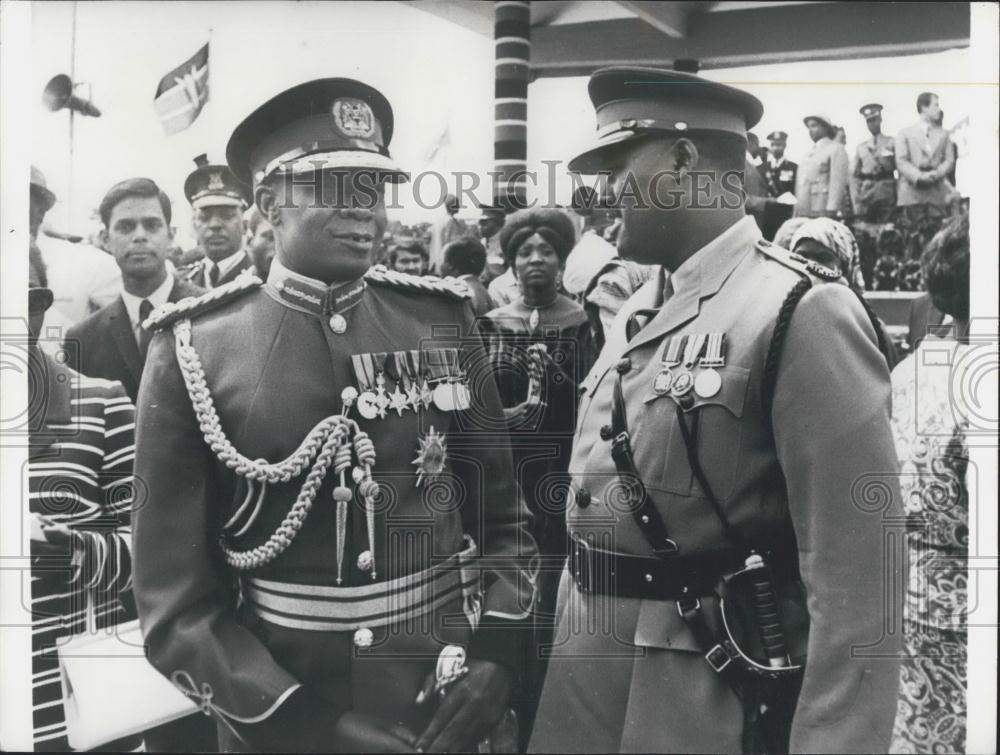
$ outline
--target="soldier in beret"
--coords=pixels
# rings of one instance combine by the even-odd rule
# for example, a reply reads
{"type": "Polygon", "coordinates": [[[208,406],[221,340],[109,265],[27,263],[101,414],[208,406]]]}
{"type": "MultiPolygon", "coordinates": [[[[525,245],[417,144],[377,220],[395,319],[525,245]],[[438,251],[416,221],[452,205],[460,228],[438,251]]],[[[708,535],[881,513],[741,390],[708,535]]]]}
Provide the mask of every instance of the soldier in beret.
{"type": "Polygon", "coordinates": [[[855,210],[861,220],[874,223],[884,223],[889,221],[896,205],[895,158],[894,139],[881,133],[883,105],[872,103],[864,106],[859,111],[866,121],[867,128],[872,136],[857,147],[851,168],[855,210]]]}
{"type": "Polygon", "coordinates": [[[624,216],[617,247],[624,258],[659,266],[657,274],[624,304],[594,367],[582,382],[566,510],[571,553],[559,587],[558,624],[530,748],[533,752],[885,752],[895,715],[898,636],[884,632],[884,615],[900,611],[901,597],[888,591],[876,566],[889,562],[883,546],[883,520],[900,516],[898,470],[889,423],[890,376],[873,319],[839,274],[762,240],[753,219],[745,216],[737,177],[745,164],[746,133],[763,114],[760,101],[743,91],[679,71],[609,67],[593,73],[588,89],[597,114],[599,144],[571,161],[569,169],[591,175],[606,170],[624,216]],[[863,505],[859,481],[878,482],[879,507],[863,505]]]}
{"type": "Polygon", "coordinates": [[[243,271],[255,269],[253,261],[244,249],[245,229],[243,214],[247,206],[245,195],[246,189],[227,166],[209,163],[205,154],[194,159],[197,166],[185,181],[184,192],[192,208],[193,225],[198,244],[206,256],[179,271],[181,275],[196,286],[212,289],[230,282],[243,271]]]}
{"type": "Polygon", "coordinates": [[[370,269],[374,243],[386,230],[384,184],[409,178],[389,155],[393,113],[384,95],[360,81],[338,78],[305,82],[268,100],[235,128],[226,156],[235,177],[254,187],[255,204],[274,231],[277,251],[265,283],[246,275],[199,298],[161,309],[148,320],[154,335],[139,405],[137,472],[148,492],[134,514],[135,590],[150,661],[215,719],[224,751],[448,751],[473,749],[506,721],[518,642],[534,600],[535,548],[516,486],[498,395],[480,338],[471,338],[473,317],[463,283],[370,269]]]}

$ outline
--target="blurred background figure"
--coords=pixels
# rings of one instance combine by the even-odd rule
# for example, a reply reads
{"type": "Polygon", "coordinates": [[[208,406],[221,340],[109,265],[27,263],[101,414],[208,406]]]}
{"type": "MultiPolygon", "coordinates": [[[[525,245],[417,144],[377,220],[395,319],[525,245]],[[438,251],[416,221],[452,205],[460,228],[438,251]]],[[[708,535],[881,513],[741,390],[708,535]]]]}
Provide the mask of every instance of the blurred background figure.
{"type": "Polygon", "coordinates": [[[522,295],[515,301],[491,312],[482,325],[510,433],[517,479],[534,520],[532,531],[542,557],[535,614],[535,633],[527,653],[522,673],[521,700],[516,708],[524,737],[531,731],[547,659],[539,657],[539,647],[550,641],[554,624],[557,587],[567,551],[565,513],[565,497],[569,482],[568,469],[576,417],[577,387],[591,366],[590,330],[582,307],[558,291],[558,276],[573,246],[575,232],[570,217],[558,209],[527,209],[512,214],[501,232],[501,245],[506,261],[520,282],[522,295]]]}
{"type": "Polygon", "coordinates": [[[899,177],[897,186],[898,204],[910,223],[914,224],[925,218],[936,223],[935,232],[945,216],[954,210],[959,197],[948,178],[955,166],[955,152],[949,134],[942,126],[942,115],[938,95],[925,91],[918,96],[916,105],[919,118],[917,123],[901,130],[895,138],[895,157],[899,177]]]}
{"type": "Polygon", "coordinates": [[[266,280],[269,272],[272,260],[275,254],[275,244],[273,227],[262,215],[254,204],[243,214],[247,233],[246,249],[260,278],[266,280]]]}
{"type": "Polygon", "coordinates": [[[443,255],[443,250],[448,244],[469,235],[472,231],[457,215],[461,208],[458,198],[451,194],[447,194],[444,201],[444,209],[447,216],[433,224],[431,228],[430,255],[430,271],[439,273],[443,255]]]}
{"type": "Polygon", "coordinates": [[[969,351],[969,245],[967,216],[954,217],[933,239],[922,259],[927,288],[935,307],[946,315],[952,330],[944,336],[930,335],[892,371],[892,425],[901,468],[901,484],[908,523],[906,537],[909,565],[909,581],[903,615],[904,657],[900,679],[900,697],[890,753],[965,752],[966,721],[969,504],[966,474],[969,459],[966,438],[969,411],[967,393],[954,390],[954,368],[969,351]]]}
{"type": "Polygon", "coordinates": [[[429,257],[427,249],[421,241],[410,238],[410,239],[398,239],[390,251],[390,269],[403,273],[419,276],[427,275],[429,264],[429,257]]]}
{"type": "Polygon", "coordinates": [[[835,132],[828,116],[819,114],[811,114],[802,119],[814,144],[805,157],[800,161],[797,173],[795,216],[812,217],[824,216],[835,218],[846,214],[844,200],[848,193],[848,159],[844,147],[833,139],[835,132]]]}
{"type": "MultiPolygon", "coordinates": [[[[70,751],[67,738],[62,687],[56,646],[65,638],[84,633],[90,620],[94,629],[107,629],[136,617],[132,588],[130,512],[132,506],[135,409],[119,383],[86,378],[37,348],[45,314],[55,299],[47,284],[46,266],[37,247],[32,243],[29,253],[29,324],[28,369],[29,406],[37,409],[29,415],[28,494],[25,498],[31,529],[32,697],[34,751],[70,751]]],[[[139,735],[105,745],[109,751],[133,750],[142,745],[139,735]]]]}
{"type": "Polygon", "coordinates": [[[483,245],[476,238],[466,237],[449,243],[444,247],[440,269],[441,275],[455,277],[465,282],[472,292],[471,306],[477,317],[481,317],[497,307],[479,277],[485,268],[486,254],[483,245]]]}
{"type": "Polygon", "coordinates": [[[833,127],[834,131],[834,140],[843,146],[847,147],[846,146],[847,141],[846,132],[843,126],[838,126],[836,125],[833,127]]]}
{"type": "Polygon", "coordinates": [[[593,188],[586,186],[581,186],[574,191],[570,207],[581,222],[581,231],[578,240],[566,260],[562,281],[566,293],[580,299],[598,272],[617,255],[616,247],[604,238],[604,234],[619,214],[599,197],[593,188]]]}
{"type": "Polygon", "coordinates": [[[859,112],[864,116],[871,138],[858,145],[852,164],[851,171],[855,213],[859,220],[874,223],[884,223],[889,221],[895,209],[896,195],[894,140],[882,133],[882,104],[872,103],[862,107],[859,112]]]}
{"type": "MultiPolygon", "coordinates": [[[[85,243],[74,243],[48,235],[42,228],[45,216],[56,202],[56,195],[47,188],[45,177],[40,170],[32,165],[30,178],[29,227],[30,237],[36,245],[47,268],[48,286],[53,294],[54,302],[45,321],[48,327],[67,328],[115,299],[122,288],[121,273],[113,258],[100,249],[85,243]]],[[[43,346],[59,343],[57,339],[42,339],[43,346]]]]}

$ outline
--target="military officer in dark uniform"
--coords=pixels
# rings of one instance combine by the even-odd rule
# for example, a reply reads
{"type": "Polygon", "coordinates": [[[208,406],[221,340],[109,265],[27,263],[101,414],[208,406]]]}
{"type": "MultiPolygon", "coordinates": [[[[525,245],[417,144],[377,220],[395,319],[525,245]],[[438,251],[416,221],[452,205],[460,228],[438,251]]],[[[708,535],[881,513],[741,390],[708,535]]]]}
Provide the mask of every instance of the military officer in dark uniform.
{"type": "Polygon", "coordinates": [[[859,217],[866,222],[885,223],[889,221],[896,206],[896,193],[894,139],[881,133],[883,105],[872,103],[862,107],[859,112],[863,115],[872,138],[858,145],[851,167],[852,185],[854,192],[854,206],[859,217]]]}
{"type": "Polygon", "coordinates": [[[509,719],[507,706],[523,623],[532,609],[537,556],[517,489],[498,396],[480,338],[475,338],[467,288],[459,282],[370,269],[373,246],[386,227],[383,184],[408,178],[388,154],[394,114],[382,93],[351,79],[319,79],[291,88],[268,101],[236,127],[226,152],[235,176],[254,186],[256,206],[275,231],[277,252],[265,283],[246,275],[199,298],[157,310],[147,323],[155,331],[140,397],[136,473],[147,493],[134,512],[135,590],[150,661],[216,719],[223,749],[333,751],[469,750],[509,719]]]}
{"type": "Polygon", "coordinates": [[[886,751],[896,708],[898,635],[883,632],[884,615],[900,610],[901,598],[887,590],[878,566],[889,562],[882,546],[885,523],[900,515],[898,470],[889,423],[890,378],[872,319],[854,292],[833,272],[763,241],[754,222],[730,196],[727,178],[744,165],[745,134],[761,117],[762,104],[746,92],[689,74],[651,69],[607,68],[593,73],[589,86],[601,136],[597,146],[574,159],[569,168],[589,175],[608,170],[614,193],[628,187],[618,248],[623,257],[661,268],[621,309],[598,361],[582,384],[566,512],[572,548],[560,587],[554,646],[529,750],[541,752],[841,752],[886,751]],[[767,654],[752,665],[737,649],[755,637],[767,654]],[[753,603],[752,622],[732,622],[732,609],[753,603]],[[865,482],[879,488],[879,505],[866,505],[865,482]],[[750,579],[758,593],[728,592],[750,579]],[[679,198],[667,208],[653,193],[679,198]],[[705,196],[704,176],[719,175],[705,196]]]}
{"type": "Polygon", "coordinates": [[[180,270],[180,275],[195,285],[208,290],[232,282],[241,272],[254,270],[253,261],[244,249],[245,229],[243,213],[247,206],[245,195],[246,189],[227,166],[209,163],[205,154],[194,159],[197,167],[185,180],[184,193],[192,207],[194,229],[198,244],[205,256],[180,270]]]}
{"type": "Polygon", "coordinates": [[[770,196],[776,198],[786,193],[794,193],[798,164],[785,157],[788,134],[783,131],[773,131],[767,135],[769,146],[767,158],[760,169],[768,186],[770,196]]]}

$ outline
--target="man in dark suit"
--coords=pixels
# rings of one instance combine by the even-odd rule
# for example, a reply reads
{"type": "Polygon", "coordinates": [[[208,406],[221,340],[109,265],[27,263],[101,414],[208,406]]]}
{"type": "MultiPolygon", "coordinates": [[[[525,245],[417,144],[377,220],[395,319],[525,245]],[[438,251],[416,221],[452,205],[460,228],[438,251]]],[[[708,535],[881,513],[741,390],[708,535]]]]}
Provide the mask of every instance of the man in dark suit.
{"type": "Polygon", "coordinates": [[[199,247],[205,256],[178,272],[180,276],[197,286],[208,290],[232,281],[244,270],[255,271],[254,263],[244,248],[245,228],[243,214],[247,207],[244,188],[227,166],[210,164],[204,154],[194,159],[197,167],[186,179],[184,187],[185,195],[192,207],[193,226],[199,247]]]}
{"type": "Polygon", "coordinates": [[[171,207],[169,199],[151,179],[133,178],[116,184],[106,194],[99,208],[104,227],[101,232],[102,245],[112,253],[122,272],[123,290],[117,298],[67,331],[65,346],[71,365],[87,376],[121,381],[132,401],[136,400],[150,335],[140,325],[157,306],[205,292],[200,288],[169,274],[165,262],[172,248],[171,207]]]}
{"type": "MultiPolygon", "coordinates": [[[[135,404],[152,333],[140,327],[153,311],[165,303],[203,294],[204,290],[170,274],[165,263],[173,244],[170,199],[153,180],[146,178],[131,178],[114,185],[106,194],[98,208],[102,222],[101,245],[113,255],[122,272],[123,290],[119,297],[69,330],[64,345],[70,365],[87,376],[120,381],[135,404]]],[[[197,752],[217,750],[215,726],[200,712],[144,732],[147,751],[197,752]]]]}
{"type": "Polygon", "coordinates": [[[470,303],[475,314],[478,318],[496,308],[497,304],[489,294],[479,277],[485,268],[486,260],[486,252],[481,242],[475,238],[467,237],[450,243],[445,246],[442,253],[441,272],[442,276],[453,276],[465,282],[472,294],[470,303]]]}

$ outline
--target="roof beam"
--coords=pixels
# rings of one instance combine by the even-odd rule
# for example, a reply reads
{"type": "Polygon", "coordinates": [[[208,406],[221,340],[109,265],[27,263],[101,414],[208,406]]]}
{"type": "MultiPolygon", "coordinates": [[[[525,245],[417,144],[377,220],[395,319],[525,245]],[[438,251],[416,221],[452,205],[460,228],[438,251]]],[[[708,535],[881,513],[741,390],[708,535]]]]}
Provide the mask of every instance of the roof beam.
{"type": "Polygon", "coordinates": [[[668,67],[678,58],[696,58],[704,69],[793,62],[805,60],[831,60],[918,54],[969,46],[970,17],[969,4],[944,2],[912,3],[845,2],[769,6],[717,13],[693,13],[687,17],[687,35],[682,38],[669,37],[639,18],[541,27],[532,29],[532,66],[535,77],[587,75],[600,66],[626,64],[668,67]]]}
{"type": "Polygon", "coordinates": [[[672,38],[684,38],[687,32],[687,26],[688,4],[683,2],[661,2],[657,0],[618,0],[618,5],[632,12],[639,18],[660,32],[672,38]]]}

